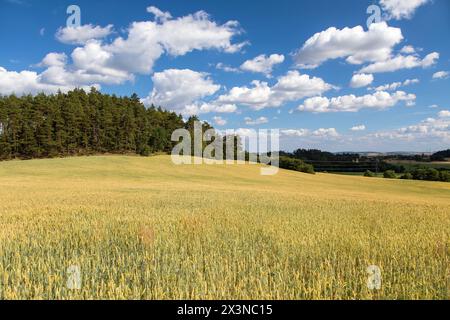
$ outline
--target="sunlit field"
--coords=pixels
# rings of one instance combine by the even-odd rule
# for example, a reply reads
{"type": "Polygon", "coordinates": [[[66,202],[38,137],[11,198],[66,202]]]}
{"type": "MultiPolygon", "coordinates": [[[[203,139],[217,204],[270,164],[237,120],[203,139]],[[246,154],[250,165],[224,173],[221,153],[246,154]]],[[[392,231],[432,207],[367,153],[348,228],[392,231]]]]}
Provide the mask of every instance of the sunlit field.
{"type": "Polygon", "coordinates": [[[311,175],[281,170],[277,176],[261,176],[259,165],[197,166],[174,166],[168,156],[144,157],[105,156],[59,159],[2,162],[0,168],[0,299],[450,299],[450,184],[321,174],[311,175]],[[368,274],[366,268],[371,265],[378,266],[382,272],[381,290],[370,290],[367,285],[368,274]],[[82,282],[80,291],[67,288],[69,266],[79,266],[82,282]]]}

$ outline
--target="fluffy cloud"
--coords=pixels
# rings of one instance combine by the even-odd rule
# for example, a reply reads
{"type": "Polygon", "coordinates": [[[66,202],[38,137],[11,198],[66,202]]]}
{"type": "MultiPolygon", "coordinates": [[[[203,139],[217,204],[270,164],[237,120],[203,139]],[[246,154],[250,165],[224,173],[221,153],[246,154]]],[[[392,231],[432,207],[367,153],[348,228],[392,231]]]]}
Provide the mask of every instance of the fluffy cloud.
{"type": "Polygon", "coordinates": [[[108,83],[114,83],[119,84],[134,79],[133,71],[132,67],[127,70],[126,68],[118,68],[108,62],[113,58],[113,54],[104,50],[101,43],[93,40],[88,43],[83,47],[77,48],[73,51],[71,56],[73,61],[72,69],[78,70],[82,70],[83,72],[103,77],[107,80],[108,83]]]}
{"type": "Polygon", "coordinates": [[[213,117],[213,120],[215,124],[219,126],[223,126],[227,124],[227,121],[221,117],[220,116],[217,116],[213,117]]]}
{"type": "Polygon", "coordinates": [[[419,79],[408,79],[402,82],[394,82],[390,84],[387,84],[373,88],[369,88],[369,89],[377,91],[394,91],[401,87],[408,86],[414,84],[416,84],[420,82],[419,79]]]}
{"type": "Polygon", "coordinates": [[[186,107],[203,98],[214,94],[220,89],[219,85],[213,83],[207,74],[194,71],[187,69],[182,70],[176,69],[169,69],[162,72],[155,73],[152,78],[154,87],[149,97],[143,100],[146,105],[152,104],[176,111],[183,111],[186,107]]]}
{"type": "Polygon", "coordinates": [[[245,124],[248,125],[252,126],[255,125],[259,125],[268,123],[270,121],[265,117],[260,117],[254,120],[252,118],[248,117],[247,117],[243,120],[245,120],[245,124]]]}
{"type": "MultiPolygon", "coordinates": [[[[51,93],[55,93],[59,91],[66,92],[77,87],[72,84],[68,84],[64,82],[60,84],[56,83],[50,83],[44,79],[44,76],[32,71],[20,71],[22,72],[8,71],[0,66],[0,93],[4,95],[15,94],[19,95],[24,94],[32,94],[34,95],[42,92],[51,93]]],[[[89,86],[77,86],[87,90],[89,86]]],[[[91,85],[98,88],[98,85],[91,85]]]]}
{"type": "Polygon", "coordinates": [[[349,85],[353,88],[358,88],[367,86],[371,84],[374,80],[374,78],[372,74],[354,74],[349,85]]]}
{"type": "Polygon", "coordinates": [[[67,61],[67,55],[64,53],[57,53],[53,52],[46,55],[40,64],[40,66],[47,67],[52,67],[56,66],[59,67],[63,67],[66,65],[67,61]]]}
{"type": "Polygon", "coordinates": [[[373,62],[384,61],[390,57],[394,46],[400,43],[403,39],[401,29],[388,26],[385,22],[371,24],[368,31],[365,31],[362,26],[351,28],[338,29],[333,27],[316,34],[307,40],[302,47],[295,53],[294,58],[297,66],[303,68],[314,68],[326,61],[331,59],[346,58],[347,62],[354,64],[361,64],[365,62],[373,62]]]}
{"type": "Polygon", "coordinates": [[[237,106],[234,104],[219,104],[214,102],[205,102],[201,99],[212,96],[220,89],[220,85],[215,84],[208,74],[186,69],[169,69],[162,72],[155,73],[152,78],[154,87],[150,95],[141,101],[146,105],[153,104],[174,111],[179,112],[185,115],[196,115],[208,113],[232,113],[237,111],[237,106]]]}
{"type": "Polygon", "coordinates": [[[297,71],[289,71],[286,75],[279,77],[276,84],[272,88],[272,98],[275,103],[275,105],[284,103],[286,101],[294,101],[319,94],[321,94],[334,88],[335,87],[327,83],[322,79],[317,77],[311,77],[305,74],[301,74],[297,71]]]}
{"type": "Polygon", "coordinates": [[[256,73],[261,73],[266,75],[269,79],[275,65],[283,63],[285,59],[284,55],[273,54],[269,56],[264,55],[260,55],[250,60],[245,61],[239,68],[232,67],[223,63],[217,63],[215,67],[220,70],[227,72],[240,73],[244,71],[256,73]]]}
{"type": "Polygon", "coordinates": [[[388,19],[394,19],[398,20],[403,19],[410,19],[414,14],[417,8],[429,2],[429,0],[380,0],[380,3],[384,11],[387,12],[388,19]]]}
{"type": "MultiPolygon", "coordinates": [[[[181,56],[195,50],[215,50],[231,53],[239,51],[246,43],[233,43],[232,38],[241,32],[239,25],[236,21],[229,21],[223,24],[219,24],[211,20],[207,13],[202,11],[173,19],[169,12],[163,12],[155,7],[150,7],[146,10],[155,16],[155,21],[133,22],[129,28],[126,37],[117,37],[111,43],[107,43],[102,39],[112,33],[112,26],[102,27],[87,25],[76,27],[59,29],[56,36],[61,42],[83,44],[74,50],[70,56],[73,62],[69,64],[69,59],[61,54],[53,53],[44,58],[40,65],[48,68],[40,74],[26,71],[20,73],[29,83],[29,78],[33,76],[38,81],[35,85],[15,87],[15,93],[19,94],[39,91],[54,92],[54,87],[60,85],[62,90],[75,87],[105,84],[120,84],[134,79],[136,74],[151,74],[155,62],[164,54],[175,56],[181,56]]],[[[17,75],[8,73],[8,79],[17,75]]],[[[8,84],[2,84],[1,88],[7,88],[8,84]]],[[[2,77],[6,80],[6,75],[4,71],[2,77]]]]}
{"type": "Polygon", "coordinates": [[[296,101],[309,96],[319,95],[333,88],[330,84],[328,84],[319,78],[302,75],[297,71],[289,71],[286,75],[278,78],[274,86],[269,86],[267,82],[253,81],[251,87],[234,87],[226,94],[219,96],[216,102],[221,103],[235,104],[248,106],[255,110],[259,110],[268,107],[279,107],[284,103],[290,101],[296,101]]]}
{"type": "Polygon", "coordinates": [[[39,75],[39,79],[44,83],[64,87],[68,87],[72,88],[79,87],[88,88],[92,86],[99,88],[101,83],[106,84],[119,84],[120,82],[114,77],[109,77],[105,75],[88,73],[83,70],[69,70],[67,66],[50,66],[44,71],[39,75]]]}
{"type": "Polygon", "coordinates": [[[335,128],[321,128],[312,132],[312,135],[318,137],[329,137],[327,138],[334,137],[338,137],[339,135],[339,134],[335,128]]]}
{"type": "Polygon", "coordinates": [[[306,99],[303,104],[298,107],[298,110],[303,111],[319,113],[332,112],[355,112],[365,108],[384,109],[395,106],[399,101],[405,101],[409,105],[413,104],[416,98],[415,94],[407,94],[401,90],[391,94],[383,91],[379,91],[372,94],[361,96],[350,95],[335,97],[330,99],[325,97],[315,97],[306,99]]]}
{"type": "Polygon", "coordinates": [[[442,110],[444,111],[440,111],[438,114],[439,117],[442,118],[450,118],[450,111],[446,110],[442,110]]]}
{"type": "Polygon", "coordinates": [[[309,135],[310,131],[307,129],[286,129],[280,131],[281,135],[282,135],[290,137],[304,137],[308,135],[309,135]]]}
{"type": "Polygon", "coordinates": [[[413,46],[409,45],[405,46],[400,50],[401,53],[408,54],[412,54],[416,52],[415,48],[413,46]]]}
{"type": "Polygon", "coordinates": [[[358,131],[364,131],[366,130],[366,126],[364,125],[357,125],[359,126],[355,126],[350,129],[350,130],[355,132],[358,131]]]}
{"type": "Polygon", "coordinates": [[[306,148],[317,149],[319,148],[329,150],[333,146],[335,147],[340,145],[340,142],[344,137],[340,135],[335,128],[321,128],[314,130],[301,128],[299,129],[286,129],[280,130],[280,150],[292,150],[300,148],[306,148]]]}
{"type": "Polygon", "coordinates": [[[341,136],[335,128],[320,128],[315,130],[309,129],[299,129],[286,129],[280,130],[280,150],[295,150],[299,148],[316,149],[322,149],[330,150],[332,146],[336,146],[338,143],[346,137],[341,136]]]}
{"type": "Polygon", "coordinates": [[[280,141],[281,149],[289,150],[296,149],[300,146],[304,148],[318,148],[333,151],[339,151],[351,149],[355,151],[367,151],[371,150],[392,151],[404,150],[409,151],[434,150],[441,150],[443,145],[448,145],[450,142],[450,118],[428,118],[416,124],[406,126],[391,130],[384,130],[372,133],[362,135],[356,132],[348,135],[341,135],[336,131],[337,136],[332,129],[320,129],[313,131],[306,129],[286,129],[280,131],[280,141]],[[324,134],[327,132],[332,135],[320,135],[320,133],[324,134]]]}
{"type": "Polygon", "coordinates": [[[231,39],[240,32],[237,21],[229,21],[221,26],[210,20],[208,14],[202,11],[172,20],[170,13],[161,13],[154,7],[149,7],[149,12],[155,14],[156,21],[133,22],[129,29],[127,38],[118,37],[110,44],[90,43],[86,46],[75,50],[73,54],[74,63],[80,67],[96,65],[97,70],[115,70],[123,72],[145,74],[151,74],[155,62],[164,53],[174,56],[180,56],[196,50],[205,50],[214,49],[230,53],[239,51],[246,43],[232,44],[231,39]]]}
{"type": "Polygon", "coordinates": [[[445,79],[449,77],[450,73],[446,71],[441,71],[434,73],[432,77],[434,79],[445,79]]]}
{"type": "Polygon", "coordinates": [[[76,27],[71,27],[59,28],[56,34],[56,37],[60,42],[68,44],[86,44],[89,40],[100,39],[104,38],[111,34],[113,29],[113,25],[109,25],[105,27],[95,26],[90,24],[76,27]]]}
{"type": "Polygon", "coordinates": [[[245,42],[236,44],[231,43],[231,39],[240,33],[239,24],[237,21],[229,21],[222,25],[219,25],[215,22],[210,20],[209,15],[203,11],[198,11],[200,12],[173,20],[169,20],[165,21],[161,24],[156,25],[157,34],[156,35],[162,45],[169,54],[175,56],[183,55],[194,50],[199,50],[214,49],[230,53],[234,53],[239,51],[249,43],[245,42]]]}
{"type": "Polygon", "coordinates": [[[428,118],[417,124],[390,131],[381,131],[367,136],[368,141],[369,140],[375,139],[382,140],[406,141],[413,142],[416,147],[418,142],[423,143],[424,147],[429,147],[433,145],[437,145],[437,148],[441,148],[443,143],[450,143],[450,120],[446,119],[440,119],[428,118]]]}
{"type": "Polygon", "coordinates": [[[332,129],[319,129],[314,131],[306,129],[288,129],[280,130],[280,144],[282,150],[293,150],[300,147],[307,148],[316,148],[334,151],[342,151],[351,149],[355,151],[370,151],[374,150],[387,151],[397,151],[401,150],[408,151],[435,150],[442,150],[442,146],[450,144],[450,117],[448,118],[429,118],[415,124],[390,130],[382,130],[374,133],[362,134],[357,131],[347,135],[341,135],[336,131],[332,129]]]}
{"type": "Polygon", "coordinates": [[[159,21],[163,22],[168,20],[171,19],[172,19],[172,14],[171,16],[170,12],[164,12],[162,11],[158,8],[154,6],[151,6],[147,8],[147,12],[148,12],[154,15],[156,20],[159,21]]]}
{"type": "Polygon", "coordinates": [[[283,63],[285,58],[284,55],[274,54],[268,56],[264,55],[260,55],[251,60],[248,60],[243,63],[240,68],[242,70],[257,73],[262,73],[266,75],[270,75],[275,65],[283,63]]]}
{"type": "Polygon", "coordinates": [[[286,129],[280,130],[280,137],[282,140],[287,138],[302,139],[307,139],[305,140],[297,140],[298,143],[306,142],[326,140],[334,140],[341,136],[335,128],[321,128],[314,130],[306,129],[302,128],[300,129],[286,129]]]}
{"type": "Polygon", "coordinates": [[[320,128],[316,130],[302,129],[289,129],[281,130],[280,132],[281,136],[294,137],[300,137],[321,138],[335,138],[341,136],[335,128],[320,128]]]}
{"type": "Polygon", "coordinates": [[[226,95],[222,95],[218,98],[218,102],[223,103],[229,103],[250,106],[255,109],[262,109],[270,105],[271,103],[272,90],[271,89],[266,82],[254,81],[252,83],[252,87],[233,87],[226,95]]]}
{"type": "Polygon", "coordinates": [[[332,129],[319,129],[314,131],[306,129],[288,129],[280,130],[280,141],[281,149],[288,150],[296,149],[300,147],[307,148],[315,148],[324,149],[332,151],[339,151],[351,149],[355,151],[367,151],[371,150],[392,151],[404,150],[409,151],[432,150],[441,150],[443,145],[450,144],[450,118],[429,118],[415,124],[391,130],[385,130],[362,135],[356,131],[354,133],[346,135],[341,135],[336,131],[332,129]]]}
{"type": "MultiPolygon", "coordinates": [[[[315,68],[329,60],[342,58],[351,64],[359,64],[370,63],[361,69],[358,73],[370,74],[384,72],[391,72],[403,69],[410,69],[420,67],[424,68],[429,67],[435,64],[439,58],[439,53],[435,52],[430,53],[422,59],[416,54],[416,50],[410,45],[403,47],[398,55],[393,54],[394,47],[400,43],[403,39],[401,29],[388,26],[386,22],[372,23],[366,32],[361,26],[339,29],[332,27],[314,35],[305,42],[301,48],[294,53],[294,57],[297,67],[302,68],[315,68]]],[[[358,85],[356,78],[354,84],[358,85]]],[[[396,0],[400,2],[404,1],[396,0]]]]}
{"type": "MultiPolygon", "coordinates": [[[[6,71],[3,67],[0,78],[0,94],[9,94],[14,93],[18,95],[27,94],[35,94],[43,92],[48,93],[54,93],[59,90],[66,92],[75,88],[82,88],[88,90],[90,87],[101,88],[101,84],[118,84],[122,82],[117,75],[109,76],[107,74],[91,73],[87,70],[74,68],[67,65],[68,58],[66,54],[53,52],[46,55],[38,66],[46,69],[40,73],[33,71],[24,71],[20,72],[6,71]]],[[[127,75],[123,75],[125,78],[127,75]]]]}
{"type": "MultiPolygon", "coordinates": [[[[303,141],[312,141],[331,140],[335,141],[337,137],[341,137],[338,131],[334,128],[321,128],[314,130],[307,129],[301,128],[303,129],[285,129],[279,130],[279,134],[281,141],[286,140],[286,138],[293,138],[295,139],[302,138],[309,139],[303,141]]],[[[267,132],[258,131],[254,129],[244,128],[240,128],[235,130],[236,134],[242,137],[253,137],[257,136],[262,137],[266,137],[268,136],[267,132]]]]}
{"type": "Polygon", "coordinates": [[[236,112],[238,108],[235,104],[219,104],[212,102],[196,102],[185,106],[185,108],[181,110],[181,113],[185,115],[196,115],[208,113],[232,113],[236,112]]]}
{"type": "Polygon", "coordinates": [[[223,63],[217,63],[215,67],[217,68],[215,69],[221,70],[227,72],[240,73],[241,71],[240,69],[236,68],[226,65],[223,63]]]}
{"type": "Polygon", "coordinates": [[[392,72],[403,69],[410,69],[420,67],[424,68],[429,67],[435,64],[439,58],[439,53],[434,52],[427,55],[424,59],[420,59],[420,58],[414,55],[405,56],[401,55],[381,61],[376,62],[365,67],[358,72],[367,73],[371,73],[392,72]]]}

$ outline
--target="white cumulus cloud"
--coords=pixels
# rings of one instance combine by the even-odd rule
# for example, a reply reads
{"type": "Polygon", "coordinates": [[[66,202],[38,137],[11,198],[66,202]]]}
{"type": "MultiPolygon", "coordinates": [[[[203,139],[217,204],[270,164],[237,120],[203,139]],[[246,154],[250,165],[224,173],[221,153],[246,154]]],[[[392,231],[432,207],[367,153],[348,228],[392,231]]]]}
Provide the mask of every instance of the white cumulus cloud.
{"type": "Polygon", "coordinates": [[[419,79],[408,79],[402,82],[395,82],[388,84],[383,85],[373,88],[369,88],[369,89],[377,91],[394,91],[401,87],[410,86],[408,85],[416,84],[420,82],[419,79]]]}
{"type": "Polygon", "coordinates": [[[249,126],[265,124],[269,122],[268,118],[264,117],[260,117],[256,119],[253,120],[252,118],[248,117],[244,118],[246,126],[247,125],[251,125],[249,126]]]}
{"type": "Polygon", "coordinates": [[[441,118],[449,118],[450,116],[450,111],[448,110],[443,110],[439,112],[438,115],[441,118]]]}
{"type": "Polygon", "coordinates": [[[405,19],[411,19],[418,7],[420,7],[430,1],[428,0],[379,0],[383,10],[387,12],[388,19],[394,19],[398,20],[405,19]]]}
{"type": "Polygon", "coordinates": [[[186,107],[203,98],[215,94],[220,88],[220,86],[214,83],[206,73],[202,73],[187,69],[169,69],[154,74],[152,78],[154,88],[148,98],[144,99],[144,103],[148,105],[152,104],[176,111],[183,111],[186,107]]]}
{"type": "Polygon", "coordinates": [[[59,28],[56,34],[56,37],[60,42],[68,44],[86,44],[89,40],[100,39],[104,38],[111,34],[113,29],[113,25],[109,25],[105,27],[95,26],[90,24],[74,27],[69,27],[59,28]]]}
{"type": "Polygon", "coordinates": [[[35,84],[16,86],[14,93],[19,94],[34,92],[54,92],[54,88],[60,86],[63,91],[68,88],[98,86],[102,84],[121,84],[125,82],[134,80],[136,74],[148,75],[152,73],[154,64],[164,53],[175,57],[184,55],[195,50],[214,50],[230,53],[240,51],[248,42],[234,43],[232,38],[240,34],[241,30],[237,21],[229,21],[223,24],[219,24],[211,19],[207,13],[202,11],[176,18],[172,17],[170,13],[162,11],[155,7],[150,7],[146,10],[155,16],[153,21],[132,22],[125,36],[117,37],[110,42],[106,42],[104,38],[112,33],[112,25],[105,27],[86,25],[78,27],[60,28],[55,36],[64,43],[81,44],[70,55],[64,56],[58,53],[52,53],[46,56],[39,66],[48,68],[41,73],[26,71],[15,73],[2,74],[5,83],[0,85],[5,91],[0,94],[4,94],[9,86],[5,81],[20,74],[23,78],[23,82],[30,83],[29,79],[32,75],[36,79],[35,84]]]}
{"type": "Polygon", "coordinates": [[[306,129],[285,129],[280,131],[281,135],[287,136],[290,137],[303,137],[307,136],[310,132],[310,130],[306,129]]]}
{"type": "Polygon", "coordinates": [[[52,52],[48,54],[44,57],[44,58],[40,64],[40,66],[48,67],[59,66],[57,67],[62,67],[66,65],[67,61],[67,55],[64,53],[60,53],[52,52]]]}
{"type": "Polygon", "coordinates": [[[410,105],[414,103],[416,98],[415,94],[408,94],[402,91],[398,91],[392,94],[383,91],[379,91],[372,94],[361,96],[350,95],[334,97],[330,99],[325,97],[314,97],[306,99],[303,104],[298,107],[298,111],[304,111],[317,113],[334,112],[355,112],[365,108],[384,109],[394,106],[401,101],[403,101],[410,105]]]}
{"type": "Polygon", "coordinates": [[[339,135],[339,134],[335,128],[320,128],[320,129],[313,131],[312,134],[313,136],[322,137],[338,137],[339,135]]]}
{"type": "Polygon", "coordinates": [[[428,54],[423,60],[414,55],[405,56],[401,55],[387,59],[383,61],[378,61],[363,68],[358,72],[367,73],[373,73],[392,72],[397,71],[403,69],[410,69],[419,67],[426,68],[431,66],[435,64],[439,58],[439,53],[435,52],[428,54]]]}
{"type": "Polygon", "coordinates": [[[434,79],[445,79],[449,77],[450,75],[450,73],[446,71],[440,71],[435,73],[434,73],[432,77],[434,79]]]}
{"type": "Polygon", "coordinates": [[[160,58],[162,54],[166,53],[172,56],[181,56],[196,50],[208,50],[213,49],[230,53],[239,51],[246,43],[235,44],[231,42],[232,38],[240,33],[239,24],[235,21],[229,21],[222,25],[210,20],[209,15],[203,11],[177,18],[171,18],[169,13],[160,13],[153,6],[151,12],[155,15],[156,21],[133,22],[129,28],[127,38],[118,37],[110,44],[104,44],[96,43],[90,46],[90,42],[84,47],[76,49],[73,54],[74,63],[81,67],[96,65],[98,70],[107,69],[113,69],[129,73],[150,74],[156,60],[160,58]]]}
{"type": "Polygon", "coordinates": [[[157,21],[161,21],[162,22],[172,19],[172,14],[171,16],[170,12],[164,12],[162,11],[158,8],[154,6],[151,6],[147,7],[147,12],[152,13],[155,17],[157,21]]]}
{"type": "Polygon", "coordinates": [[[284,55],[274,54],[268,56],[264,55],[260,55],[251,60],[248,60],[243,63],[240,68],[242,70],[257,73],[262,73],[266,75],[270,75],[275,65],[283,63],[285,58],[284,55]]]}
{"type": "Polygon", "coordinates": [[[227,93],[220,96],[217,100],[218,103],[227,103],[248,106],[256,111],[268,107],[279,107],[284,103],[290,101],[296,101],[303,98],[321,94],[333,88],[333,86],[327,83],[320,78],[312,77],[305,74],[301,74],[297,71],[289,71],[287,74],[278,78],[275,86],[269,86],[267,82],[253,81],[251,87],[244,86],[242,87],[234,87],[227,93]]]}
{"type": "Polygon", "coordinates": [[[333,27],[314,35],[305,42],[302,47],[293,55],[297,66],[303,68],[315,68],[326,61],[331,59],[346,58],[347,62],[354,64],[361,64],[365,62],[371,62],[384,61],[390,57],[394,46],[400,43],[403,39],[401,29],[388,26],[385,22],[371,24],[368,31],[365,31],[362,26],[358,26],[351,28],[338,29],[333,27]]]}
{"type": "Polygon", "coordinates": [[[214,123],[219,126],[223,126],[227,124],[227,121],[221,117],[219,116],[214,116],[213,119],[214,123]]]}
{"type": "Polygon", "coordinates": [[[412,54],[416,52],[415,48],[414,47],[410,45],[407,45],[403,47],[400,51],[401,53],[408,54],[412,54]]]}
{"type": "Polygon", "coordinates": [[[374,80],[374,78],[372,74],[354,74],[349,85],[353,88],[358,88],[367,86],[371,84],[374,80]]]}
{"type": "Polygon", "coordinates": [[[416,147],[418,143],[420,143],[428,147],[437,145],[442,147],[442,143],[450,143],[450,119],[439,119],[429,118],[420,122],[420,123],[404,127],[395,130],[381,131],[367,136],[368,140],[377,139],[383,141],[405,141],[413,143],[416,147]]]}
{"type": "Polygon", "coordinates": [[[59,91],[66,92],[75,88],[78,87],[88,90],[90,86],[93,86],[99,88],[99,85],[93,84],[89,86],[78,85],[63,83],[62,84],[56,83],[50,83],[44,79],[43,75],[37,73],[32,71],[20,71],[22,72],[9,71],[4,68],[0,67],[0,93],[4,95],[14,94],[19,95],[26,94],[30,94],[34,95],[42,92],[49,93],[55,93],[59,91]]]}
{"type": "Polygon", "coordinates": [[[362,131],[366,130],[366,126],[364,125],[358,125],[353,127],[349,130],[354,131],[362,131]]]}
{"type": "Polygon", "coordinates": [[[232,113],[237,112],[238,108],[235,104],[218,104],[214,102],[203,102],[199,101],[185,106],[185,107],[181,112],[186,115],[196,115],[208,113],[232,113]]]}
{"type": "Polygon", "coordinates": [[[216,69],[221,70],[226,72],[239,73],[241,72],[241,70],[237,68],[232,67],[223,63],[220,62],[215,65],[216,69]]]}

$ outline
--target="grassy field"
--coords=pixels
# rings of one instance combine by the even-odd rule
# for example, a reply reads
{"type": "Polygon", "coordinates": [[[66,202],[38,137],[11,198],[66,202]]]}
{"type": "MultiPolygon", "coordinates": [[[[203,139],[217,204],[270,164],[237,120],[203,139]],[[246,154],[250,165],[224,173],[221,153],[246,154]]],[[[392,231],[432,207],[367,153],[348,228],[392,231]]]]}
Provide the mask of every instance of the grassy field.
{"type": "MultiPolygon", "coordinates": [[[[345,175],[348,176],[360,176],[360,177],[364,176],[365,172],[332,172],[331,174],[345,175]]],[[[384,174],[385,173],[381,172],[377,173],[373,172],[374,176],[375,176],[379,178],[383,178],[384,174]]]]}
{"type": "Polygon", "coordinates": [[[450,184],[357,177],[326,174],[310,175],[281,170],[277,176],[260,176],[258,165],[200,166],[173,166],[168,156],[146,158],[134,157],[107,156],[61,159],[0,162],[0,299],[311,299],[450,299],[450,184]],[[368,290],[366,268],[371,265],[377,265],[382,271],[382,285],[380,290],[368,290]],[[69,290],[66,285],[70,265],[81,269],[82,285],[81,290],[69,290]]]}

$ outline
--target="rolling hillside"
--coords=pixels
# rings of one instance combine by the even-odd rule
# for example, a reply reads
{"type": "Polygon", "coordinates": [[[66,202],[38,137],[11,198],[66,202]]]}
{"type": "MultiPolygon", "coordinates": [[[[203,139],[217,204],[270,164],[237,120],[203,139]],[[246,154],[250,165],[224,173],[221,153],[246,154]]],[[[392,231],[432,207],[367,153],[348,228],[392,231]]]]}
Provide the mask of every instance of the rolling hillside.
{"type": "Polygon", "coordinates": [[[450,297],[449,278],[450,266],[450,184],[321,174],[311,175],[281,170],[277,176],[260,176],[258,165],[198,166],[174,166],[168,156],[149,157],[101,156],[59,159],[1,162],[0,168],[0,298],[44,298],[69,299],[73,298],[194,299],[380,299],[445,299],[450,297]],[[376,264],[382,271],[382,288],[378,291],[368,290],[366,268],[376,264]],[[67,270],[71,265],[81,268],[82,284],[80,291],[66,288],[67,270]]]}

